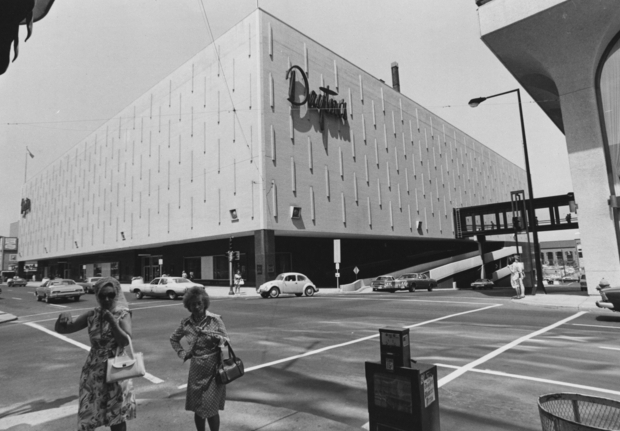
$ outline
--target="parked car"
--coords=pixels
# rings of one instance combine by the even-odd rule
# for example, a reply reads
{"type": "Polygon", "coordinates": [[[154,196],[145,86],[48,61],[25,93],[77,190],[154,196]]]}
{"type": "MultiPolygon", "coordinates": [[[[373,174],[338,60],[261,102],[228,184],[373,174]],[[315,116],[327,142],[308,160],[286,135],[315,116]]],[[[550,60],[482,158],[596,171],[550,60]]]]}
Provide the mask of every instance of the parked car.
{"type": "Polygon", "coordinates": [[[310,279],[301,273],[287,272],[278,275],[275,280],[264,283],[257,287],[256,291],[264,298],[276,298],[282,294],[294,294],[300,298],[304,294],[309,297],[312,296],[319,290],[310,279]]]}
{"type": "Polygon", "coordinates": [[[474,289],[493,289],[494,285],[493,281],[489,279],[478,279],[473,282],[469,285],[474,289]]]}
{"type": "Polygon", "coordinates": [[[371,286],[374,291],[382,291],[395,292],[396,290],[395,281],[397,280],[393,276],[389,275],[384,275],[376,278],[371,282],[371,286]]]}
{"type": "Polygon", "coordinates": [[[185,278],[179,277],[166,277],[157,277],[147,284],[132,284],[130,289],[135,295],[137,299],[141,299],[145,296],[154,297],[167,297],[172,300],[176,300],[179,296],[183,296],[188,289],[196,286],[204,288],[202,284],[195,283],[185,278]]]}
{"type": "Polygon", "coordinates": [[[433,288],[437,286],[437,281],[429,277],[425,274],[419,273],[408,273],[402,275],[396,280],[395,284],[397,289],[406,290],[413,292],[417,289],[426,289],[430,292],[433,288]]]}
{"type": "Polygon", "coordinates": [[[17,276],[8,279],[7,282],[8,287],[20,287],[18,286],[25,287],[27,284],[27,280],[17,276]]]}
{"type": "Polygon", "coordinates": [[[78,302],[80,298],[84,293],[84,288],[71,279],[53,279],[45,282],[35,289],[35,295],[38,301],[44,300],[48,304],[51,300],[65,298],[71,298],[78,302]]]}
{"type": "Polygon", "coordinates": [[[83,287],[86,293],[94,293],[94,285],[97,281],[101,279],[103,277],[89,277],[83,282],[76,283],[83,287]]]}
{"type": "Polygon", "coordinates": [[[587,291],[587,284],[586,275],[584,274],[583,273],[580,277],[579,281],[580,283],[580,290],[583,291],[587,291]]]}
{"type": "Polygon", "coordinates": [[[596,288],[599,292],[601,296],[601,301],[597,301],[596,304],[599,308],[606,308],[612,311],[616,312],[620,312],[620,287],[604,287],[610,284],[601,282],[596,288]]]}

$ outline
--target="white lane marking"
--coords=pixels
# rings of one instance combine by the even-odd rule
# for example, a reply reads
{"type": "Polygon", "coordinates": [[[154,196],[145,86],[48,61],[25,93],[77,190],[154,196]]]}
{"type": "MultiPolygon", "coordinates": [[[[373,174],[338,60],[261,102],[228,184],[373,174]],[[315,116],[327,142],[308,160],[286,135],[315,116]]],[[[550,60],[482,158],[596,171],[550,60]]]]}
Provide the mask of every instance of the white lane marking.
{"type": "Polygon", "coordinates": [[[471,362],[439,380],[438,385],[440,387],[450,382],[470,370],[489,360],[514,347],[530,339],[549,331],[582,315],[588,312],[583,311],[575,314],[567,318],[541,329],[519,338],[499,348],[476,360],[471,362]]]}
{"type": "MultiPolygon", "coordinates": [[[[513,378],[551,384],[561,386],[565,386],[574,388],[583,389],[604,393],[620,396],[620,392],[596,387],[588,386],[553,380],[539,378],[496,371],[491,370],[471,369],[470,371],[472,372],[513,378]]],[[[435,364],[436,366],[454,369],[458,369],[461,367],[444,364],[435,364]]]]}
{"type": "Polygon", "coordinates": [[[579,326],[592,327],[607,328],[616,329],[620,329],[620,327],[615,326],[599,325],[581,324],[571,324],[574,326],[579,326]]]}
{"type": "Polygon", "coordinates": [[[609,350],[613,350],[617,351],[620,350],[620,348],[611,347],[603,346],[599,346],[599,348],[609,350]]]}
{"type": "MultiPolygon", "coordinates": [[[[380,334],[376,334],[364,337],[338,344],[324,347],[316,350],[306,352],[302,354],[292,356],[252,367],[246,368],[244,372],[248,372],[290,361],[324,352],[330,350],[346,346],[379,337],[380,334]]],[[[500,306],[502,304],[498,304],[458,313],[453,314],[422,322],[404,327],[406,328],[412,328],[425,325],[454,317],[481,311],[500,306]]],[[[187,387],[187,383],[178,387],[179,390],[187,387]]]]}
{"type": "MultiPolygon", "coordinates": [[[[361,300],[384,301],[412,302],[424,302],[439,303],[458,304],[481,305],[480,303],[474,302],[455,301],[441,300],[436,300],[414,299],[402,299],[396,298],[392,299],[374,298],[361,298],[357,297],[353,298],[349,298],[340,296],[335,296],[332,298],[341,299],[352,299],[361,300]]],[[[330,297],[324,296],[318,297],[316,298],[325,299],[331,299],[330,297]]],[[[500,304],[491,304],[494,305],[502,305],[500,304]]]]}
{"type": "Polygon", "coordinates": [[[46,304],[48,305],[56,307],[67,308],[69,307],[61,305],[55,304],[48,303],[50,304],[46,304]]]}
{"type": "MultiPolygon", "coordinates": [[[[84,350],[89,351],[92,349],[88,346],[72,339],[63,335],[50,330],[40,325],[30,322],[28,322],[23,324],[39,330],[64,341],[74,345],[84,350]]],[[[153,383],[157,384],[163,382],[163,380],[157,377],[150,374],[151,373],[146,373],[145,378],[153,383]]]]}
{"type": "Polygon", "coordinates": [[[22,298],[20,298],[12,297],[12,299],[18,300],[22,300],[22,298]]]}

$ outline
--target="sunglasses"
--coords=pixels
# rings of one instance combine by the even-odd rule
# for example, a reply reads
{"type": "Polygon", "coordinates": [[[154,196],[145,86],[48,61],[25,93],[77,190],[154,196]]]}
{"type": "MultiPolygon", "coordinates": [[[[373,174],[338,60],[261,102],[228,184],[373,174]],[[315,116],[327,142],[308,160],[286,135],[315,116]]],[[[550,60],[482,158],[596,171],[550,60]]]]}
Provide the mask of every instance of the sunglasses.
{"type": "Polygon", "coordinates": [[[100,294],[98,295],[99,299],[103,300],[104,299],[112,300],[116,298],[116,293],[109,293],[107,294],[100,294]]]}

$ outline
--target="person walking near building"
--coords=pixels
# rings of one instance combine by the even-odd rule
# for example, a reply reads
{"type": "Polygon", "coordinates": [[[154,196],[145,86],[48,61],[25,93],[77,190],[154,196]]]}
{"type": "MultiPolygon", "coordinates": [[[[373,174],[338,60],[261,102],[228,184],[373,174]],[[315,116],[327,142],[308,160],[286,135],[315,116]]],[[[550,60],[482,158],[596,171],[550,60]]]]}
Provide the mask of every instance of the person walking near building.
{"type": "Polygon", "coordinates": [[[219,431],[220,423],[219,410],[224,410],[226,394],[226,386],[215,379],[216,370],[222,355],[220,347],[229,342],[229,338],[224,324],[221,317],[208,311],[210,300],[208,295],[201,287],[191,287],[183,298],[183,304],[192,315],[181,320],[180,324],[170,337],[172,347],[183,361],[191,360],[188,379],[185,410],[194,412],[194,420],[197,431],[205,431],[206,421],[211,431],[219,431]],[[180,342],[184,338],[189,346],[189,350],[185,350],[180,342]]]}
{"type": "Polygon", "coordinates": [[[243,283],[243,278],[242,278],[240,270],[237,270],[234,276],[235,293],[238,294],[240,294],[240,285],[244,284],[243,283]]]}
{"type": "Polygon", "coordinates": [[[188,275],[186,271],[184,270],[183,269],[181,277],[184,278],[188,278],[188,275]]]}
{"type": "Polygon", "coordinates": [[[61,313],[55,325],[56,332],[63,334],[73,333],[88,328],[91,349],[81,372],[79,388],[78,431],[92,431],[101,426],[110,427],[112,431],[126,431],[126,421],[136,417],[136,403],[131,380],[123,380],[112,383],[106,383],[106,371],[107,361],[115,356],[118,347],[125,347],[130,343],[132,334],[131,317],[127,302],[121,290],[121,285],[115,278],[106,277],[97,281],[94,286],[94,291],[99,307],[84,313],[73,320],[70,312],[61,313]]]}
{"type": "Polygon", "coordinates": [[[523,265],[519,261],[519,256],[509,257],[508,266],[511,273],[511,286],[515,289],[517,294],[516,299],[521,299],[525,297],[524,291],[523,278],[524,278],[523,265]]]}

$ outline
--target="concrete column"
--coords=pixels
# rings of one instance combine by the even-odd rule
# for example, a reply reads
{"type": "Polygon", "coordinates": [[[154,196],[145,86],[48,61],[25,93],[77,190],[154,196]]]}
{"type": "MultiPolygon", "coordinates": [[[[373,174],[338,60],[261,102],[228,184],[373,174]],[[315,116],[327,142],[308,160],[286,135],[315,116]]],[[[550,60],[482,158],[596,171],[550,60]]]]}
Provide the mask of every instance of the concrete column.
{"type": "Polygon", "coordinates": [[[275,236],[273,230],[255,230],[254,235],[255,263],[256,285],[257,286],[275,278],[275,236]]]}
{"type": "Polygon", "coordinates": [[[583,256],[579,263],[585,268],[588,285],[588,294],[597,295],[596,287],[603,276],[613,286],[620,286],[620,258],[617,234],[613,213],[607,202],[611,194],[603,146],[603,141],[594,86],[574,92],[561,96],[562,111],[565,128],[573,187],[578,205],[578,220],[583,256]]]}

